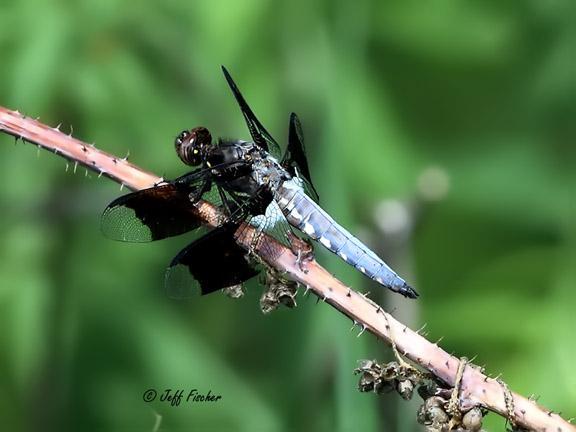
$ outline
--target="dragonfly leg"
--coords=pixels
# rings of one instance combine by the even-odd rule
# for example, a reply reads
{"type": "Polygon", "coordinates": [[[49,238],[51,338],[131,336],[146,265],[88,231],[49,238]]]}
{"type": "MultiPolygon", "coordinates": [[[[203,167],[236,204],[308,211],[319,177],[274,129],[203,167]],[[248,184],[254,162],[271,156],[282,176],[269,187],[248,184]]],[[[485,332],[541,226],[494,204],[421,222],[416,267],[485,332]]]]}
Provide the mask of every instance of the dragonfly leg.
{"type": "Polygon", "coordinates": [[[232,207],[229,201],[221,187],[217,185],[217,189],[223,206],[225,209],[228,216],[232,216],[233,212],[232,207]]]}
{"type": "Polygon", "coordinates": [[[199,188],[189,194],[189,198],[192,203],[196,203],[201,199],[203,194],[208,191],[211,187],[211,179],[207,178],[199,188]]]}
{"type": "Polygon", "coordinates": [[[291,230],[286,233],[287,240],[289,241],[292,252],[296,255],[296,263],[301,271],[304,273],[308,273],[308,269],[306,268],[306,264],[314,259],[313,247],[310,243],[294,234],[291,230]]]}

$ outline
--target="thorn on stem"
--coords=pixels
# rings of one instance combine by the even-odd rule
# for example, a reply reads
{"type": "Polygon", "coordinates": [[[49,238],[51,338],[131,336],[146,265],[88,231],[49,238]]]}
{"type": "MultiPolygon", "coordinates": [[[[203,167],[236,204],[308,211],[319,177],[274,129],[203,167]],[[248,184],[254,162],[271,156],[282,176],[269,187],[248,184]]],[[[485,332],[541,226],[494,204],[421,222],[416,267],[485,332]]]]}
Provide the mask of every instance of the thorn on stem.
{"type": "Polygon", "coordinates": [[[417,334],[421,334],[419,333],[424,330],[427,325],[427,323],[424,323],[424,324],[421,328],[416,331],[417,334]]]}
{"type": "Polygon", "coordinates": [[[358,323],[356,320],[353,320],[353,325],[350,330],[350,331],[354,330],[354,329],[358,323]]]}

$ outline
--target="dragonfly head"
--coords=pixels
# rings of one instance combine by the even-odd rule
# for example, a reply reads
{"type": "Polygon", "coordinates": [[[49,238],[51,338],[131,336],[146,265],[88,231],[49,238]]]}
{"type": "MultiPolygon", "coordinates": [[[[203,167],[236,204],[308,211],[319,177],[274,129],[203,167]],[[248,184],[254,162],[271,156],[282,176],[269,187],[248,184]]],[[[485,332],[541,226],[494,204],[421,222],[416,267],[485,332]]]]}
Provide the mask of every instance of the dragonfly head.
{"type": "Polygon", "coordinates": [[[181,132],[175,140],[175,146],[177,154],[184,163],[191,166],[196,166],[201,164],[207,149],[211,146],[212,138],[210,133],[206,127],[196,127],[195,128],[181,132]]]}

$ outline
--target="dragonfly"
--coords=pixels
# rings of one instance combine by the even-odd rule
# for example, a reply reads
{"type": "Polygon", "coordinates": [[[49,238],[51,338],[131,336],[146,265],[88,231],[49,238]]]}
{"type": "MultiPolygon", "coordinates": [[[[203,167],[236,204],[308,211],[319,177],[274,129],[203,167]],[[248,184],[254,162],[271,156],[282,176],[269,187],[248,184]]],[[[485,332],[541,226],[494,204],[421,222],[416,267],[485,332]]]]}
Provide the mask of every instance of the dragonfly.
{"type": "MultiPolygon", "coordinates": [[[[251,253],[236,242],[242,227],[251,226],[256,232],[270,234],[281,243],[291,246],[313,239],[368,277],[385,287],[408,298],[418,298],[418,293],[368,247],[333,219],[319,204],[319,196],[313,184],[305,149],[302,126],[295,112],[290,115],[287,147],[283,154],[279,145],[254,114],[226,68],[221,68],[243,116],[251,138],[247,140],[219,138],[215,140],[207,128],[200,126],[181,132],[175,139],[175,150],[181,161],[194,169],[178,178],[119,197],[110,203],[101,216],[102,231],[109,238],[129,242],[149,242],[200,230],[204,222],[198,211],[198,203],[206,201],[217,207],[224,215],[215,228],[196,238],[175,256],[166,270],[165,285],[170,297],[185,298],[197,293],[204,294],[241,285],[259,273],[258,266],[246,256],[251,253]]],[[[300,265],[310,258],[310,250],[300,256],[300,247],[298,251],[300,265]]]]}

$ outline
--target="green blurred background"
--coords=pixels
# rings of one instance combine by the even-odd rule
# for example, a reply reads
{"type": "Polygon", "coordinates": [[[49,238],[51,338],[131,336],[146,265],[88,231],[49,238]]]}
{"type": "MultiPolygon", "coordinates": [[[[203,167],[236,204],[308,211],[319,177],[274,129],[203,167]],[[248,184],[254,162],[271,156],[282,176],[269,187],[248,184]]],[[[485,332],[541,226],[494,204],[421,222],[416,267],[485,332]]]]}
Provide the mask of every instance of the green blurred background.
{"type": "MultiPolygon", "coordinates": [[[[313,175],[325,209],[382,255],[421,292],[418,302],[391,296],[317,247],[318,259],[343,280],[394,311],[394,315],[416,329],[426,322],[430,338],[457,355],[473,356],[493,374],[501,373],[515,392],[541,395],[540,402],[568,417],[576,416],[576,334],[575,125],[575,13],[573,0],[453,2],[385,1],[266,2],[261,0],[199,2],[173,0],[165,2],[0,0],[0,104],[74,132],[75,136],[122,157],[129,152],[134,163],[171,179],[187,171],[173,151],[173,139],[182,129],[204,124],[216,135],[247,138],[245,125],[218,67],[226,64],[260,119],[280,142],[285,144],[290,110],[302,118],[313,175]]],[[[108,202],[121,194],[116,184],[79,169],[75,176],[58,157],[1,135],[0,140],[0,214],[0,422],[2,430],[66,430],[153,431],[230,430],[261,431],[323,430],[405,431],[420,430],[414,419],[418,401],[404,402],[396,395],[359,394],[352,371],[358,358],[390,359],[390,351],[372,336],[349,332],[351,323],[327,305],[299,296],[299,308],[262,316],[257,305],[261,288],[253,283],[246,298],[235,302],[218,293],[189,302],[173,302],[163,295],[163,270],[174,254],[188,242],[186,236],[152,244],[122,244],[105,239],[99,232],[99,215],[108,202]],[[211,391],[224,397],[216,404],[145,403],[141,396],[148,388],[211,391]]],[[[505,422],[493,415],[487,428],[502,431],[505,422]]]]}

